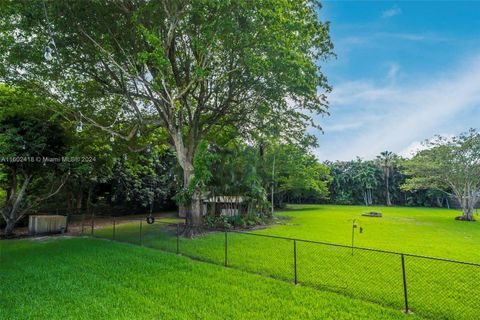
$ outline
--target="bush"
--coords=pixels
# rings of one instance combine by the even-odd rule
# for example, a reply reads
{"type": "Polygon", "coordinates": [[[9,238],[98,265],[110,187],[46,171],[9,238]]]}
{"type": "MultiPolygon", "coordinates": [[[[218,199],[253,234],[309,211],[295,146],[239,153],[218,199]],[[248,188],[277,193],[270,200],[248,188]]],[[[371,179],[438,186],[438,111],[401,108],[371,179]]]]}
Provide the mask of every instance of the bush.
{"type": "Polygon", "coordinates": [[[244,228],[252,226],[265,224],[268,223],[269,219],[268,217],[263,217],[257,214],[250,212],[248,212],[244,215],[227,216],[225,215],[215,216],[212,214],[207,215],[204,219],[205,226],[212,228],[231,228],[233,227],[244,228]]]}
{"type": "Polygon", "coordinates": [[[215,227],[216,223],[216,220],[214,216],[209,214],[210,215],[207,215],[204,219],[204,225],[208,227],[212,227],[211,228],[215,227]]]}
{"type": "Polygon", "coordinates": [[[348,205],[352,204],[352,196],[350,192],[343,191],[336,197],[336,201],[335,201],[337,204],[348,205]]]}
{"type": "Polygon", "coordinates": [[[230,217],[231,224],[235,227],[246,227],[247,225],[247,224],[243,217],[239,215],[234,215],[236,216],[230,217]]]}

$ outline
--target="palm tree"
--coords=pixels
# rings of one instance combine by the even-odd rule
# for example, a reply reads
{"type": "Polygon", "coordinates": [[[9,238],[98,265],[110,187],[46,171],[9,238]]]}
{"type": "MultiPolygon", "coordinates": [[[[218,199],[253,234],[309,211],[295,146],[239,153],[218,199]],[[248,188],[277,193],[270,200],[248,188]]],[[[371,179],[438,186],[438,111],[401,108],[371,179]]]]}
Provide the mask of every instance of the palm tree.
{"type": "Polygon", "coordinates": [[[377,156],[377,160],[380,166],[383,170],[383,179],[385,183],[386,200],[386,204],[387,206],[391,206],[392,205],[390,197],[389,184],[390,177],[393,171],[394,166],[395,162],[396,156],[395,154],[389,151],[385,151],[380,153],[380,156],[377,156]]]}
{"type": "Polygon", "coordinates": [[[359,173],[353,178],[364,188],[363,195],[364,201],[366,206],[373,205],[372,189],[378,185],[377,177],[377,173],[378,169],[374,163],[368,161],[360,163],[359,173]]]}

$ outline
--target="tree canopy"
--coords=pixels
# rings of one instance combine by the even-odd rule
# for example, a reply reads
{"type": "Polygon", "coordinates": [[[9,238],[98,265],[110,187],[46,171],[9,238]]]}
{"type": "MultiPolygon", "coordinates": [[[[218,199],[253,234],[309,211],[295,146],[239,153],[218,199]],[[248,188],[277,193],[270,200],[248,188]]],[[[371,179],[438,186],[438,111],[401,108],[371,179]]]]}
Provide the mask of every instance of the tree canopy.
{"type": "MultiPolygon", "coordinates": [[[[238,135],[250,136],[256,131],[277,127],[285,139],[305,141],[305,127],[314,124],[310,115],[324,113],[327,105],[324,93],[330,89],[319,62],[331,55],[333,47],[329,37],[328,24],[320,21],[317,13],[320,6],[317,1],[294,1],[276,0],[260,1],[126,1],[102,1],[59,2],[55,1],[6,1],[0,7],[0,53],[0,77],[5,81],[33,89],[55,99],[64,108],[62,112],[108,132],[114,137],[129,140],[135,139],[137,131],[146,134],[160,130],[166,132],[167,142],[174,150],[183,172],[184,187],[188,186],[194,174],[194,158],[201,140],[216,135],[227,126],[234,127],[238,135]],[[45,60],[41,49],[48,43],[46,57],[54,59],[45,60]]],[[[191,224],[199,224],[198,205],[198,193],[195,191],[187,220],[191,224]]]]}
{"type": "Polygon", "coordinates": [[[403,186],[404,190],[412,190],[432,188],[448,194],[456,198],[462,207],[463,215],[460,219],[467,220],[473,220],[473,210],[480,197],[480,134],[473,129],[468,132],[452,138],[448,138],[440,136],[426,142],[427,149],[419,152],[409,161],[403,163],[404,171],[409,177],[403,186]]]}

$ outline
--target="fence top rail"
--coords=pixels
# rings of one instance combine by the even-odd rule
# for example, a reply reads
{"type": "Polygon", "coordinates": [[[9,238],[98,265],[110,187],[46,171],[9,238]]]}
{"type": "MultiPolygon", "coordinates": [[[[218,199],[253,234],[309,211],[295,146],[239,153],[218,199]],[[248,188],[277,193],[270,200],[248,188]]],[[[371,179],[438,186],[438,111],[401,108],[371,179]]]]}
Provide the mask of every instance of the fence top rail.
{"type": "Polygon", "coordinates": [[[295,238],[272,235],[261,234],[249,232],[230,230],[229,232],[248,235],[279,239],[301,242],[310,243],[329,246],[339,247],[351,249],[356,249],[365,251],[369,251],[402,256],[407,256],[417,258],[433,260],[460,264],[473,266],[480,267],[480,263],[469,262],[465,261],[428,256],[406,253],[386,250],[370,248],[339,244],[319,241],[310,240],[295,238]]]}

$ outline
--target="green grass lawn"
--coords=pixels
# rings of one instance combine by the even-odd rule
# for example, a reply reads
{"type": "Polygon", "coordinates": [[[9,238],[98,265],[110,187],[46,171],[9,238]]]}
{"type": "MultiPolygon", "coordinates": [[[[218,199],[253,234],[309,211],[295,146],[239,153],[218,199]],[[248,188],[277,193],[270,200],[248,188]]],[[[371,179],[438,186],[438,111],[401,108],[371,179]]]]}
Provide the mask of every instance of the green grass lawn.
{"type": "Polygon", "coordinates": [[[283,226],[278,226],[264,231],[264,233],[351,245],[351,228],[353,219],[359,220],[365,231],[360,235],[357,234],[355,245],[380,249],[470,261],[480,263],[480,223],[475,223],[455,221],[453,217],[461,215],[460,211],[454,210],[430,208],[373,207],[372,207],[353,206],[315,205],[300,205],[290,207],[294,210],[279,212],[279,215],[294,217],[283,226]],[[378,218],[362,217],[360,214],[366,211],[380,211],[385,216],[378,218]]]}
{"type": "Polygon", "coordinates": [[[195,261],[173,254],[136,246],[97,239],[77,238],[64,239],[0,241],[0,319],[193,319],[413,319],[399,311],[333,293],[320,291],[219,266],[195,261]]]}
{"type": "MultiPolygon", "coordinates": [[[[255,233],[299,238],[350,245],[352,219],[358,219],[364,230],[362,234],[356,234],[356,246],[480,262],[480,225],[476,223],[460,222],[453,219],[460,213],[453,210],[419,208],[393,208],[377,207],[368,209],[382,212],[385,217],[379,218],[360,217],[367,208],[358,206],[302,205],[277,213],[290,219],[281,219],[281,223],[255,233]]],[[[396,255],[356,250],[353,255],[351,249],[301,242],[297,242],[297,279],[302,284],[326,290],[400,309],[404,306],[401,257],[396,255]]],[[[472,298],[480,293],[480,267],[468,266],[406,256],[405,260],[410,307],[415,313],[436,319],[473,319],[478,316],[478,303],[472,298]]],[[[290,281],[294,278],[293,241],[228,233],[228,264],[233,267],[290,281]]],[[[224,264],[224,233],[216,232],[194,239],[180,239],[179,247],[182,254],[220,264],[224,264]]],[[[172,251],[176,250],[175,228],[159,224],[150,225],[143,224],[143,244],[147,246],[172,251]]],[[[139,224],[117,225],[116,240],[139,243],[139,224]]],[[[94,231],[99,236],[109,237],[113,234],[110,228],[94,231]]]]}

